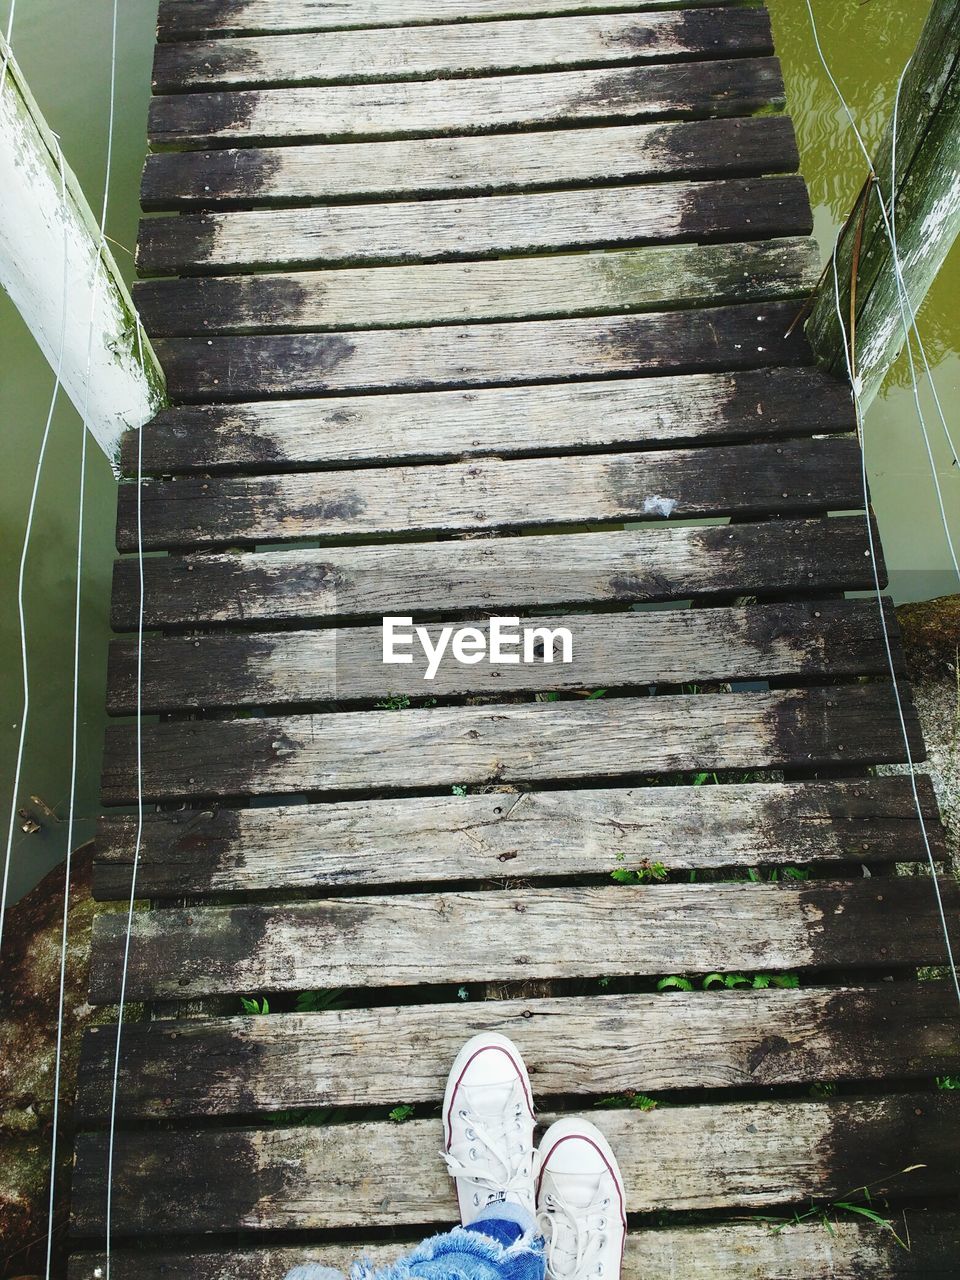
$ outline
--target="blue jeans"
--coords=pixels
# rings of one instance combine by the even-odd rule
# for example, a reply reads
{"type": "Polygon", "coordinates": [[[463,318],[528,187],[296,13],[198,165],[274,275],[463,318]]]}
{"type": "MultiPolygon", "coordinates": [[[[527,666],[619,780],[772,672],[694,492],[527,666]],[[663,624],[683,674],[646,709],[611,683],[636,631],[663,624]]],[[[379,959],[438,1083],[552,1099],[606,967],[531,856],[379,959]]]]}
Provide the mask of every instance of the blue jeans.
{"type": "MultiPolygon", "coordinates": [[[[427,1239],[395,1263],[376,1269],[364,1260],[353,1263],[349,1280],[502,1280],[545,1280],[544,1239],[538,1233],[535,1218],[517,1205],[495,1204],[484,1209],[474,1223],[427,1239]]],[[[291,1270],[284,1280],[343,1280],[341,1272],[314,1264],[307,1264],[291,1270]]]]}

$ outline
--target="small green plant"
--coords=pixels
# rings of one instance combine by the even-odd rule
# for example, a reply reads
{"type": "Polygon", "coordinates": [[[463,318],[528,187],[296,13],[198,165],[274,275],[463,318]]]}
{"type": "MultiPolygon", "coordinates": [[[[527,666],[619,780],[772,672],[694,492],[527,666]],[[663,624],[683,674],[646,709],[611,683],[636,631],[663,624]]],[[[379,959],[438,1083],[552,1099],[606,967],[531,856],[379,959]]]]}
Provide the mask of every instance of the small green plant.
{"type": "Polygon", "coordinates": [[[607,688],[602,688],[590,692],[587,696],[587,700],[594,700],[605,696],[607,692],[607,688]]]}
{"type": "MultiPolygon", "coordinates": [[[[661,882],[667,879],[667,869],[663,863],[643,859],[636,869],[630,869],[624,866],[616,868],[611,874],[611,878],[618,883],[636,885],[646,884],[654,882],[661,882]]],[[[622,852],[615,855],[618,862],[625,862],[625,856],[622,852]]]]}
{"type": "Polygon", "coordinates": [[[411,704],[411,700],[409,696],[404,694],[388,694],[388,696],[375,704],[377,709],[392,711],[396,711],[409,708],[411,704]]]}
{"type": "Polygon", "coordinates": [[[834,1083],[818,1082],[812,1085],[809,1090],[809,1095],[814,1098],[829,1098],[835,1096],[838,1092],[838,1085],[834,1083]]]}
{"type": "Polygon", "coordinates": [[[452,786],[451,791],[453,795],[460,796],[465,796],[468,794],[466,785],[457,784],[452,786]]]}
{"type": "Polygon", "coordinates": [[[602,988],[607,988],[610,984],[612,979],[608,976],[602,976],[597,979],[598,986],[602,988]]]}
{"type": "Polygon", "coordinates": [[[402,1123],[412,1118],[415,1110],[414,1106],[410,1104],[400,1104],[392,1109],[389,1113],[389,1118],[396,1123],[402,1123]]]}
{"type": "Polygon", "coordinates": [[[657,990],[662,991],[677,990],[691,993],[694,989],[693,983],[687,977],[680,975],[669,975],[660,979],[657,983],[657,990]]]}
{"type": "Polygon", "coordinates": [[[594,1105],[596,1109],[611,1109],[630,1108],[646,1112],[654,1110],[659,1104],[657,1100],[641,1093],[627,1092],[620,1094],[607,1096],[596,1101],[594,1105]]]}
{"type": "MultiPolygon", "coordinates": [[[[795,974],[776,974],[760,973],[752,974],[711,972],[703,977],[700,983],[701,989],[705,991],[716,989],[728,990],[741,989],[764,990],[771,987],[782,989],[794,989],[800,986],[799,976],[795,974]]],[[[657,984],[657,991],[678,990],[692,993],[696,988],[696,980],[686,975],[669,975],[660,979],[657,984]]]]}
{"type": "MultiPolygon", "coordinates": [[[[769,1222],[778,1234],[788,1226],[817,1220],[830,1235],[835,1235],[834,1228],[841,1214],[851,1214],[867,1220],[883,1230],[889,1231],[898,1245],[909,1252],[910,1245],[895,1230],[892,1221],[872,1207],[871,1189],[880,1183],[875,1182],[854,1189],[847,1197],[822,1205],[812,1204],[810,1209],[803,1213],[797,1212],[790,1218],[757,1215],[757,1220],[769,1222]]],[[[902,1176],[926,1167],[922,1164],[915,1164],[902,1169],[897,1176],[902,1176]]]]}
{"type": "Polygon", "coordinates": [[[465,986],[459,986],[457,994],[457,998],[463,1001],[466,1001],[470,999],[470,994],[468,988],[465,986]]]}
{"type": "Polygon", "coordinates": [[[960,1076],[945,1075],[936,1078],[936,1082],[938,1089],[945,1090],[960,1090],[960,1076]]]}
{"type": "Polygon", "coordinates": [[[270,1014],[270,1008],[267,996],[257,998],[241,997],[241,1004],[244,1013],[248,1015],[257,1015],[261,1016],[270,1014]]]}
{"type": "Polygon", "coordinates": [[[344,1007],[344,992],[339,989],[321,990],[305,991],[298,994],[295,1001],[295,1011],[303,1013],[319,1012],[344,1007]]]}
{"type": "Polygon", "coordinates": [[[716,772],[702,772],[695,775],[692,781],[692,786],[699,787],[711,781],[715,784],[719,784],[716,772]]]}

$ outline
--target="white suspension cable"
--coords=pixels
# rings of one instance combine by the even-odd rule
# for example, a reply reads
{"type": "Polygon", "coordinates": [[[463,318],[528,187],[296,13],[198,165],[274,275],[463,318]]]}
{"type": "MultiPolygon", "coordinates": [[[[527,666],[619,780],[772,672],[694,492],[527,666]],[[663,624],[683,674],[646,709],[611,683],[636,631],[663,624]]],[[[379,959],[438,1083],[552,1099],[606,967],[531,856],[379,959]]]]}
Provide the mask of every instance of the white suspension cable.
{"type": "MultiPolygon", "coordinates": [[[[80,609],[80,580],[86,447],[86,430],[82,429],[76,593],[75,598],[74,655],[74,680],[72,718],[70,804],[67,828],[61,939],[52,1119],[46,1265],[46,1280],[50,1280],[52,1268],[55,1199],[59,1134],[59,1114],[62,1068],[62,1055],[71,876],[72,871],[75,783],[77,767],[80,609]]],[[[66,220],[65,223],[64,317],[66,313],[67,279],[66,260],[66,220]]],[[[66,196],[62,188],[61,197],[65,204],[66,196]]]]}
{"type": "Polygon", "coordinates": [[[4,91],[7,75],[8,67],[11,55],[11,47],[17,0],[10,0],[10,6],[5,33],[5,45],[3,59],[0,68],[0,94],[4,91]]]}
{"type": "MultiPolygon", "coordinates": [[[[915,406],[929,461],[946,541],[957,575],[960,580],[960,565],[948,521],[941,487],[929,441],[929,435],[920,400],[910,341],[911,328],[923,353],[925,366],[929,372],[929,367],[897,253],[894,229],[885,199],[879,184],[872,158],[850,109],[828,63],[821,43],[811,0],[805,0],[815,46],[821,63],[848,120],[859,147],[867,163],[876,193],[887,239],[891,249],[901,322],[909,361],[915,406]]],[[[944,420],[944,428],[954,459],[957,455],[944,420]]],[[[897,101],[906,69],[905,67],[898,82],[897,101]]],[[[939,396],[934,396],[939,407],[939,396]]],[[[869,190],[863,198],[869,198],[869,190]]],[[[841,331],[846,335],[845,325],[841,331]]],[[[929,380],[933,386],[932,374],[929,380]]]]}
{"type": "MultiPolygon", "coordinates": [[[[916,771],[886,618],[870,509],[864,421],[858,390],[854,385],[853,400],[861,441],[861,469],[865,515],[872,573],[888,667],[904,745],[914,801],[926,853],[945,945],[946,956],[957,1000],[960,1006],[960,982],[935,861],[924,817],[916,779],[916,771]]],[[[842,312],[837,264],[837,248],[835,244],[831,260],[834,283],[835,308],[844,338],[844,349],[848,375],[853,386],[853,374],[848,344],[848,334],[842,312]]]]}
{"type": "MultiPolygon", "coordinates": [[[[136,521],[137,530],[138,602],[136,680],[136,743],[137,821],[123,954],[112,1076],[108,1144],[107,1192],[105,1218],[105,1280],[110,1280],[112,1224],[112,1194],[120,1057],[136,887],[142,842],[144,810],[142,758],[142,676],[145,590],[143,545],[142,492],[143,428],[138,429],[136,521]]],[[[137,341],[141,362],[143,358],[143,329],[137,316],[137,341]]]]}
{"type": "Polygon", "coordinates": [[[81,448],[79,480],[74,621],[71,756],[67,837],[66,881],[61,946],[61,960],[54,1086],[53,1134],[51,1148],[50,1183],[45,1280],[51,1280],[53,1257],[54,1219],[59,1100],[62,1066],[62,1029],[64,1009],[70,878],[76,816],[79,755],[81,643],[81,614],[89,407],[89,399],[96,317],[104,275],[104,254],[106,250],[106,221],[110,188],[115,120],[118,0],[114,0],[112,23],[110,97],[103,200],[97,254],[94,263],[86,358],[84,403],[81,414],[81,448]]]}

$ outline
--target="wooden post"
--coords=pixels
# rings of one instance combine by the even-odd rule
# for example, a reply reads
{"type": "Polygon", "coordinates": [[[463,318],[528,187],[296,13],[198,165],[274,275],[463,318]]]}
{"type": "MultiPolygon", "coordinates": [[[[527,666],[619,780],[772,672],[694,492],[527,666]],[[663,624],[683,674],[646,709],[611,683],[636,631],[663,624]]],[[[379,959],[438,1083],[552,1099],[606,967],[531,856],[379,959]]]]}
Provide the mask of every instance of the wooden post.
{"type": "Polygon", "coordinates": [[[165,384],[157,359],[145,336],[138,338],[135,307],[72,170],[62,161],[57,140],[45,122],[4,40],[0,35],[0,65],[10,57],[0,100],[0,284],[12,299],[53,367],[58,363],[64,317],[62,384],[79,411],[85,415],[90,431],[115,466],[122,432],[147,422],[165,402],[165,384]],[[64,308],[64,251],[67,261],[65,313],[64,308]]]}
{"type": "MultiPolygon", "coordinates": [[[[894,149],[893,118],[889,123],[876,159],[876,181],[889,210],[894,210],[899,262],[909,300],[906,310],[907,319],[917,311],[960,229],[960,0],[934,0],[903,82],[897,116],[896,159],[896,190],[891,187],[891,161],[894,149]]],[[[853,369],[864,408],[874,399],[886,373],[904,346],[904,327],[893,257],[872,176],[858,199],[842,233],[837,258],[841,310],[849,333],[851,326],[851,278],[855,261],[853,369]]],[[[807,334],[819,363],[846,378],[844,341],[836,311],[836,293],[833,269],[829,264],[807,323],[807,334]]]]}

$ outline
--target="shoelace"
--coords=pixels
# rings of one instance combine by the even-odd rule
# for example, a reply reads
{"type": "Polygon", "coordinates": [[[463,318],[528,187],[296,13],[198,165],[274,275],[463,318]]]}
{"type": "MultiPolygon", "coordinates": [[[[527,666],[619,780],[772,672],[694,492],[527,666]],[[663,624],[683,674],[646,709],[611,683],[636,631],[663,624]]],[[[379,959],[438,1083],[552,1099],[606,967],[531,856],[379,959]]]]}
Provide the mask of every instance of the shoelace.
{"type": "MultiPolygon", "coordinates": [[[[523,1132],[523,1105],[519,1102],[509,1102],[498,1122],[483,1125],[468,1107],[461,1108],[458,1114],[465,1127],[465,1141],[456,1152],[440,1152],[452,1177],[466,1179],[476,1184],[486,1195],[487,1202],[504,1194],[530,1192],[531,1179],[535,1176],[538,1154],[530,1144],[516,1140],[516,1135],[523,1132]]],[[[473,1198],[478,1208],[483,1202],[479,1190],[473,1198]]]]}
{"type": "Polygon", "coordinates": [[[604,1233],[608,1223],[611,1204],[610,1196],[599,1193],[589,1205],[583,1208],[571,1207],[555,1190],[544,1196],[543,1206],[538,1213],[538,1224],[547,1241],[547,1274],[560,1280],[580,1280],[589,1275],[603,1276],[603,1266],[599,1259],[608,1240],[604,1233]]]}

